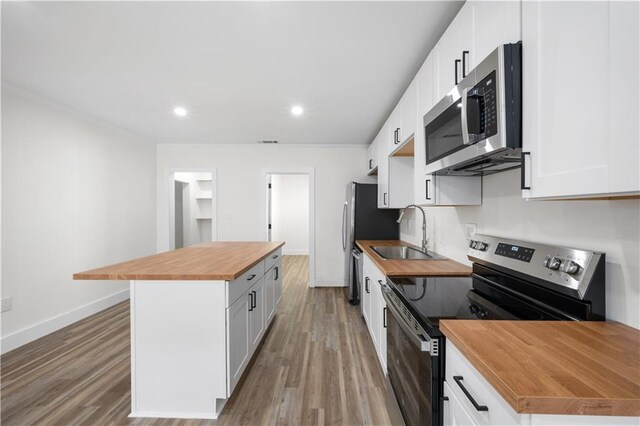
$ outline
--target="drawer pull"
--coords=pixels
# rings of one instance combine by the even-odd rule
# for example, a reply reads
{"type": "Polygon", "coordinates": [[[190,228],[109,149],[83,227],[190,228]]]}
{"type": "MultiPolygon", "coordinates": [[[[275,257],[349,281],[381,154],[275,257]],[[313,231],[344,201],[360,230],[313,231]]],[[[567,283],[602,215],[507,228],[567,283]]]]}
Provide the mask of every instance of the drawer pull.
{"type": "Polygon", "coordinates": [[[278,255],[274,255],[273,257],[272,255],[272,259],[277,259],[278,257],[278,255]]]}
{"type": "Polygon", "coordinates": [[[472,396],[462,383],[463,377],[464,376],[453,376],[454,381],[456,382],[463,392],[473,405],[476,410],[479,411],[489,411],[488,407],[483,405],[479,405],[472,396]]]}
{"type": "Polygon", "coordinates": [[[250,275],[247,279],[247,281],[250,281],[256,277],[256,274],[254,274],[250,275]]]}

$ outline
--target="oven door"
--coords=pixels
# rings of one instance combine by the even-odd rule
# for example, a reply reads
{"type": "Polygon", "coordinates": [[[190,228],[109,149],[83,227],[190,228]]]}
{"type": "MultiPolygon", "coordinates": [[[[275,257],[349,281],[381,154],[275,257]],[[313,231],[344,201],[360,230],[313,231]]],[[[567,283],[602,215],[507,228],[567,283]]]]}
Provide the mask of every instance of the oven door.
{"type": "Polygon", "coordinates": [[[387,303],[387,348],[388,376],[401,412],[406,424],[410,426],[421,425],[437,426],[441,424],[440,414],[441,376],[440,358],[437,354],[439,340],[430,338],[426,333],[416,330],[415,324],[410,324],[415,320],[407,312],[406,308],[399,307],[393,297],[388,297],[392,289],[387,289],[383,294],[387,303]],[[413,321],[405,319],[407,314],[413,321]]]}

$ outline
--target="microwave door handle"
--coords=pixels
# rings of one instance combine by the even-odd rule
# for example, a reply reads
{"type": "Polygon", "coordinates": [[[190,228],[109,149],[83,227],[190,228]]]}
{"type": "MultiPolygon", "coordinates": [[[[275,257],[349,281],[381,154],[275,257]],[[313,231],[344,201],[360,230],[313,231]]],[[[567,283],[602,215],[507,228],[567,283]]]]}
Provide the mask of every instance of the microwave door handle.
{"type": "Polygon", "coordinates": [[[463,141],[463,145],[469,145],[473,142],[470,141],[468,129],[468,120],[467,115],[468,107],[467,103],[468,95],[468,88],[463,88],[461,95],[461,125],[463,141]]]}

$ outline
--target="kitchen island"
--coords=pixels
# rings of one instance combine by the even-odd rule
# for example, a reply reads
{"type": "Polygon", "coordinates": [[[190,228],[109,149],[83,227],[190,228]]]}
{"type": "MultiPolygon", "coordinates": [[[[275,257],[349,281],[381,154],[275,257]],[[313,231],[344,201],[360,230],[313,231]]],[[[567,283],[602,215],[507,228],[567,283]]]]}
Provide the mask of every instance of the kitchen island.
{"type": "Polygon", "coordinates": [[[275,315],[282,292],[282,242],[213,242],[175,250],[74,274],[74,280],[130,280],[131,342],[131,417],[182,418],[216,419],[230,396],[265,334],[275,315]]]}

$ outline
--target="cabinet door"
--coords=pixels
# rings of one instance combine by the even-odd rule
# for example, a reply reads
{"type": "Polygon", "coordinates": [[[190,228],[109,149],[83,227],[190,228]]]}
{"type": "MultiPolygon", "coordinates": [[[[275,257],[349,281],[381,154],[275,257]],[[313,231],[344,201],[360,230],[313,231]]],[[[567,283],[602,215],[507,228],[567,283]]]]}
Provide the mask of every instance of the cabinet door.
{"type": "Polygon", "coordinates": [[[388,154],[395,150],[399,145],[402,141],[402,105],[400,101],[391,114],[389,118],[388,154]]]}
{"type": "Polygon", "coordinates": [[[524,162],[525,184],[532,189],[523,191],[523,196],[529,198],[576,196],[608,192],[608,116],[609,92],[608,57],[609,53],[608,34],[609,5],[605,2],[563,2],[527,1],[522,3],[523,74],[523,151],[531,154],[524,162]]]}
{"type": "Polygon", "coordinates": [[[468,414],[463,405],[457,397],[451,390],[447,382],[444,382],[444,390],[443,394],[445,398],[443,405],[443,426],[461,426],[476,425],[472,417],[468,414]]]}
{"type": "Polygon", "coordinates": [[[417,119],[417,102],[416,95],[417,79],[414,79],[404,94],[400,102],[401,104],[401,119],[399,135],[400,144],[413,135],[415,138],[417,119]]]}
{"type": "Polygon", "coordinates": [[[510,43],[515,43],[521,40],[521,1],[472,1],[474,26],[473,45],[470,57],[470,62],[467,66],[467,70],[471,69],[484,59],[500,45],[510,43]]]}
{"type": "Polygon", "coordinates": [[[378,208],[389,208],[389,151],[388,149],[389,125],[387,122],[379,133],[377,138],[378,158],[378,208]]]}
{"type": "Polygon", "coordinates": [[[275,266],[274,285],[274,296],[275,306],[274,308],[277,312],[277,307],[282,297],[283,289],[284,272],[283,267],[283,262],[281,258],[275,266]]]}
{"type": "Polygon", "coordinates": [[[362,307],[362,315],[368,327],[371,321],[370,317],[371,307],[371,279],[367,272],[365,272],[364,283],[364,287],[362,293],[362,299],[361,303],[362,307]]]}
{"type": "Polygon", "coordinates": [[[378,155],[377,148],[377,139],[374,140],[369,146],[367,150],[367,169],[369,175],[376,169],[377,165],[377,159],[378,155]]]}
{"type": "Polygon", "coordinates": [[[474,55],[472,51],[473,43],[474,24],[473,19],[473,2],[467,2],[462,7],[436,46],[438,81],[437,85],[436,102],[443,98],[457,84],[455,78],[457,71],[458,82],[462,80],[463,76],[462,63],[463,51],[469,51],[465,58],[467,63],[466,72],[471,70],[470,66],[473,62],[474,55]],[[461,61],[456,64],[456,60],[461,61]]]}
{"type": "Polygon", "coordinates": [[[638,165],[640,158],[640,126],[638,118],[640,114],[640,68],[640,4],[636,1],[612,1],[609,5],[609,99],[609,193],[615,194],[640,191],[640,169],[638,165]]]}
{"type": "Polygon", "coordinates": [[[369,283],[370,293],[370,313],[369,332],[371,337],[377,354],[379,350],[379,338],[380,332],[379,332],[381,316],[379,310],[379,292],[380,294],[379,285],[375,279],[375,275],[372,275],[369,283]]]}
{"type": "Polygon", "coordinates": [[[253,294],[253,308],[250,313],[249,318],[249,326],[250,354],[252,354],[259,344],[265,329],[265,292],[264,279],[262,278],[248,291],[253,294]]]}
{"type": "Polygon", "coordinates": [[[277,266],[273,266],[265,273],[264,280],[264,288],[265,310],[265,315],[267,320],[267,324],[269,324],[273,317],[275,312],[275,306],[276,302],[275,295],[275,278],[277,266]]]}
{"type": "Polygon", "coordinates": [[[249,333],[250,297],[248,291],[235,301],[227,310],[227,361],[228,381],[227,385],[228,395],[230,395],[241,376],[248,362],[250,354],[249,333]]]}
{"type": "Polygon", "coordinates": [[[379,336],[378,341],[379,345],[378,350],[378,355],[381,362],[382,369],[385,375],[387,374],[387,307],[386,302],[384,298],[381,289],[377,291],[379,291],[378,304],[378,309],[380,314],[379,329],[379,336]]]}

